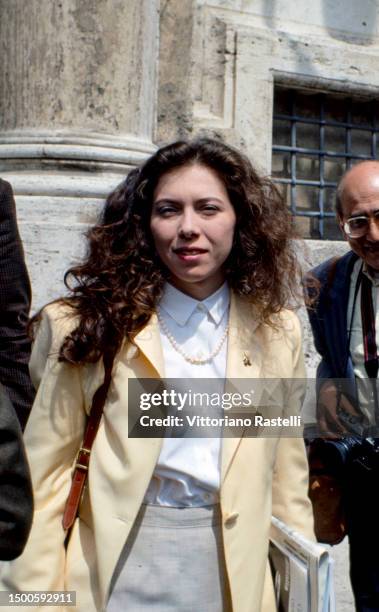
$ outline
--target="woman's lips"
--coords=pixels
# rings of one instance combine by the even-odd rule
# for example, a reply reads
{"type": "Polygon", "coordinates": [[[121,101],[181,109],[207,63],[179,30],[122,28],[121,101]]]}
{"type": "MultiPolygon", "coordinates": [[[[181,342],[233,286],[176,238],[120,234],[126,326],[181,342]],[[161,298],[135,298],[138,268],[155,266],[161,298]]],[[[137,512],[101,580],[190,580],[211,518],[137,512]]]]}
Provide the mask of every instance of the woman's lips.
{"type": "Polygon", "coordinates": [[[201,256],[207,252],[206,249],[185,247],[173,249],[174,253],[183,261],[190,262],[196,262],[201,256]]]}

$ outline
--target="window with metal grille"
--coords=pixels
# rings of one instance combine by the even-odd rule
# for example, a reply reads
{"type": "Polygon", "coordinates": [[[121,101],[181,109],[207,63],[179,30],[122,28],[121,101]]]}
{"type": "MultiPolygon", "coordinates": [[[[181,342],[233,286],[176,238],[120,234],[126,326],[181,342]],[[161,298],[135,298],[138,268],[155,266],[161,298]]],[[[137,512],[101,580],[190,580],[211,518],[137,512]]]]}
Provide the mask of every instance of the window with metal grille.
{"type": "Polygon", "coordinates": [[[276,87],[274,97],[272,162],[272,177],[284,196],[295,218],[295,222],[300,233],[305,238],[341,239],[341,235],[335,220],[334,206],[336,185],[343,172],[357,162],[366,159],[375,159],[379,157],[379,104],[377,100],[365,100],[338,95],[276,87]]]}

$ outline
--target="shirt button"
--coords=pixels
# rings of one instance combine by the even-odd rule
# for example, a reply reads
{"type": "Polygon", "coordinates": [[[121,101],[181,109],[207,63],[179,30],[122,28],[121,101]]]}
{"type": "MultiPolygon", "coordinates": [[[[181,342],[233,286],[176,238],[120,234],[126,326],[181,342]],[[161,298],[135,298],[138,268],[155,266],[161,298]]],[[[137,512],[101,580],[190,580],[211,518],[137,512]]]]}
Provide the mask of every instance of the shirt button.
{"type": "Polygon", "coordinates": [[[232,527],[236,522],[239,515],[237,512],[232,512],[234,513],[227,513],[225,516],[224,521],[224,525],[227,527],[232,527]]]}
{"type": "Polygon", "coordinates": [[[197,308],[200,312],[204,312],[208,309],[205,308],[207,307],[201,303],[199,303],[197,307],[197,308]]]}

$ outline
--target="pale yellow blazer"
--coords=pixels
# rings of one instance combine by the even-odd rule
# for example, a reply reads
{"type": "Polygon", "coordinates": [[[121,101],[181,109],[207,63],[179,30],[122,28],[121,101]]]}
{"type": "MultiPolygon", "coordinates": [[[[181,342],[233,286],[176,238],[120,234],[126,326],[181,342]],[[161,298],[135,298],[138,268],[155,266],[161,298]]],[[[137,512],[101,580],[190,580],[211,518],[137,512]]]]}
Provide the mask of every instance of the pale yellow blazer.
{"type": "MultiPolygon", "coordinates": [[[[31,366],[32,376],[40,386],[25,434],[25,441],[31,466],[35,497],[35,516],[30,539],[22,556],[13,562],[1,564],[0,588],[19,590],[75,590],[77,599],[76,611],[87,612],[105,610],[112,577],[119,557],[144,497],[161,448],[161,439],[128,439],[128,377],[164,377],[164,364],[156,315],[136,338],[136,347],[125,344],[117,358],[102,421],[92,451],[87,490],[66,552],[61,523],[64,505],[68,494],[73,463],[82,439],[86,416],[94,392],[103,379],[102,363],[74,367],[56,360],[63,339],[76,323],[63,307],[53,304],[45,309],[33,351],[31,366]]],[[[310,502],[307,497],[308,473],[303,441],[298,438],[225,438],[222,446],[221,502],[225,556],[234,612],[274,611],[271,580],[266,568],[271,513],[313,539],[313,522],[310,502]]],[[[258,324],[251,305],[232,294],[228,341],[227,378],[265,377],[304,378],[299,321],[293,313],[285,311],[278,320],[281,328],[276,331],[264,324],[258,324]]],[[[303,387],[295,381],[283,406],[283,413],[296,411],[303,387]]]]}

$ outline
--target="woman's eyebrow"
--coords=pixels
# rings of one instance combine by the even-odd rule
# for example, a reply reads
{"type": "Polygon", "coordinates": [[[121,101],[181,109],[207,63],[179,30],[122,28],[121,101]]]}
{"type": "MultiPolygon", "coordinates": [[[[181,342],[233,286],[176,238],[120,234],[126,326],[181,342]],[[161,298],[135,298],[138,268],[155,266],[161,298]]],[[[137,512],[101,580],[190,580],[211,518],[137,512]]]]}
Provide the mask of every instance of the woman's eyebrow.
{"type": "MultiPolygon", "coordinates": [[[[153,201],[153,205],[157,205],[164,202],[164,203],[175,204],[181,204],[183,199],[179,198],[173,198],[169,196],[167,197],[163,196],[158,199],[153,201]]],[[[195,200],[195,204],[202,204],[206,203],[210,201],[217,201],[222,205],[223,201],[220,197],[210,195],[210,196],[203,197],[195,200]]]]}
{"type": "Polygon", "coordinates": [[[211,201],[217,201],[221,203],[223,203],[223,200],[220,198],[219,197],[210,195],[211,196],[209,196],[203,198],[199,198],[197,201],[196,199],[196,203],[205,203],[211,201]]]}
{"type": "Polygon", "coordinates": [[[154,201],[153,204],[155,205],[159,204],[163,202],[165,203],[169,203],[176,204],[182,202],[180,201],[182,200],[173,198],[167,197],[160,197],[160,198],[154,201]]]}

